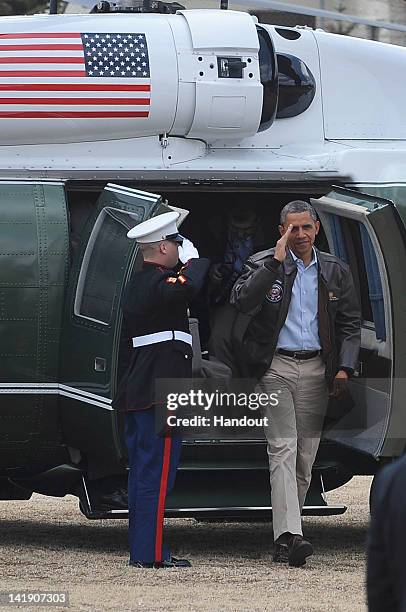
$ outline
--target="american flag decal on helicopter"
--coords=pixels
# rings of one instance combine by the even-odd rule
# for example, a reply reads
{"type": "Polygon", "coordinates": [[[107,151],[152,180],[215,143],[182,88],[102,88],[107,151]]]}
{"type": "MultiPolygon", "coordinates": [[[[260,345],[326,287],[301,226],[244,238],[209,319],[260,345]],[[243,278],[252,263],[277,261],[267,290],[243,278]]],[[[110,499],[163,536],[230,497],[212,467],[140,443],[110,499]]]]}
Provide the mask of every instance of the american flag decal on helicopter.
{"type": "Polygon", "coordinates": [[[150,70],[147,43],[144,33],[45,33],[24,33],[0,34],[0,118],[77,118],[82,119],[103,118],[140,118],[149,116],[150,102],[150,70]]]}

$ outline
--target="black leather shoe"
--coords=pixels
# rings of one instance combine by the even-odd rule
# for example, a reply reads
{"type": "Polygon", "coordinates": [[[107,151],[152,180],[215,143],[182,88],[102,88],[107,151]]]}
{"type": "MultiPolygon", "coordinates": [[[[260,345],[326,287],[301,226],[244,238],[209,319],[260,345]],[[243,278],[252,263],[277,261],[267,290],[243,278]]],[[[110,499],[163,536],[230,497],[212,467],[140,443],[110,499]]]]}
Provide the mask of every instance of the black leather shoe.
{"type": "Polygon", "coordinates": [[[154,567],[159,568],[170,568],[175,567],[175,568],[179,567],[180,568],[191,567],[191,563],[188,560],[184,559],[179,559],[172,557],[168,560],[157,563],[154,564],[154,567]]]}
{"type": "Polygon", "coordinates": [[[153,568],[157,569],[164,568],[180,568],[191,567],[191,563],[185,559],[177,559],[172,557],[168,560],[157,562],[142,562],[130,561],[129,564],[130,566],[140,568],[153,568]]]}
{"type": "Polygon", "coordinates": [[[95,503],[96,508],[102,510],[121,509],[125,510],[128,509],[128,497],[127,490],[123,488],[120,488],[116,490],[109,493],[103,494],[99,496],[95,503]]]}
{"type": "Polygon", "coordinates": [[[286,544],[280,544],[276,543],[274,546],[273,559],[274,562],[281,563],[288,563],[289,560],[288,555],[289,554],[288,547],[286,544]]]}
{"type": "Polygon", "coordinates": [[[293,535],[291,539],[288,544],[288,558],[289,566],[298,567],[302,566],[306,564],[306,557],[313,555],[313,547],[311,543],[303,538],[301,535],[293,535]]]}
{"type": "Polygon", "coordinates": [[[143,562],[129,561],[129,566],[139,568],[152,568],[154,567],[154,563],[150,562],[143,562]]]}

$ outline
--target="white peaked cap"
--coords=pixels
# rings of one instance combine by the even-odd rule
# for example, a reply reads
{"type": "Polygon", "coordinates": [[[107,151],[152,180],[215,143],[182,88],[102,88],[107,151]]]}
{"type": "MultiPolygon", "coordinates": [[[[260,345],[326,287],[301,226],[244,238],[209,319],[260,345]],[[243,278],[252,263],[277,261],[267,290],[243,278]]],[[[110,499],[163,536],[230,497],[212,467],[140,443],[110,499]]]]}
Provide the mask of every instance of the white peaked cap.
{"type": "Polygon", "coordinates": [[[178,235],[178,230],[176,222],[180,215],[178,212],[172,211],[157,216],[147,220],[137,225],[128,231],[127,237],[131,239],[136,239],[138,243],[152,243],[164,240],[169,236],[173,237],[178,235]]]}

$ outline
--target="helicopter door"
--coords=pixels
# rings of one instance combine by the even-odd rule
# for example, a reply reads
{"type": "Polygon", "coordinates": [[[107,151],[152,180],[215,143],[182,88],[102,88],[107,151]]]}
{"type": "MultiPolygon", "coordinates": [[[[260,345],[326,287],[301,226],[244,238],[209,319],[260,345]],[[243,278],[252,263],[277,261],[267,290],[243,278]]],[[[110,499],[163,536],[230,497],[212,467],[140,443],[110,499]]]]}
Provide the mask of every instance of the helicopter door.
{"type": "Polygon", "coordinates": [[[71,271],[63,335],[61,380],[60,385],[61,416],[68,446],[72,449],[71,457],[87,457],[102,471],[102,464],[108,466],[108,471],[114,470],[114,465],[119,466],[122,452],[120,441],[119,419],[112,407],[112,400],[116,391],[121,324],[120,300],[125,285],[134,267],[141,264],[136,243],[125,236],[130,228],[151,217],[175,209],[164,204],[160,196],[112,184],[108,184],[97,201],[95,210],[88,222],[71,271]]]}
{"type": "Polygon", "coordinates": [[[395,373],[396,356],[401,337],[405,338],[405,317],[406,306],[404,284],[404,272],[400,269],[405,250],[397,212],[392,202],[346,189],[336,188],[326,196],[311,202],[319,214],[329,245],[330,251],[348,263],[352,272],[361,307],[362,324],[359,369],[349,383],[355,406],[325,437],[374,457],[398,455],[403,451],[404,443],[394,429],[398,421],[396,397],[399,391],[395,373]]]}

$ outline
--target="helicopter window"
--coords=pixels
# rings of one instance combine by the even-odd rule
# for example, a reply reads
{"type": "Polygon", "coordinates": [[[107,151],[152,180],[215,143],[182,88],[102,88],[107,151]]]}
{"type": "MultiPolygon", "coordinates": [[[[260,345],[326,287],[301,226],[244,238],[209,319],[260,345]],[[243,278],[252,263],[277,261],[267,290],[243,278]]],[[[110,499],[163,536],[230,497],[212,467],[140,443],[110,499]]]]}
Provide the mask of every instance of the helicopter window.
{"type": "Polygon", "coordinates": [[[329,224],[330,233],[333,245],[333,252],[350,265],[361,306],[361,313],[363,321],[373,323],[377,340],[386,341],[386,334],[384,302],[382,283],[377,259],[372,242],[367,229],[363,224],[351,219],[339,217],[333,214],[326,214],[329,224]]]}
{"type": "Polygon", "coordinates": [[[142,220],[144,210],[140,207],[139,213],[135,212],[129,213],[106,207],[101,212],[95,224],[85,252],[79,277],[74,309],[74,314],[105,325],[110,323],[113,311],[122,282],[122,278],[117,271],[126,269],[123,264],[133,248],[133,242],[128,240],[126,236],[129,229],[142,220]]]}
{"type": "Polygon", "coordinates": [[[328,213],[325,213],[325,216],[328,220],[334,249],[334,253],[341,259],[347,263],[349,263],[348,255],[342,232],[342,229],[339,217],[336,215],[328,213]]]}
{"type": "Polygon", "coordinates": [[[386,340],[385,318],[383,292],[376,255],[369,235],[365,226],[360,225],[360,232],[363,252],[367,274],[370,301],[376,330],[376,336],[378,340],[386,340]]]}

